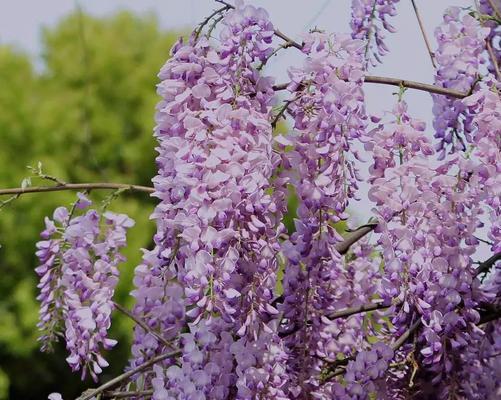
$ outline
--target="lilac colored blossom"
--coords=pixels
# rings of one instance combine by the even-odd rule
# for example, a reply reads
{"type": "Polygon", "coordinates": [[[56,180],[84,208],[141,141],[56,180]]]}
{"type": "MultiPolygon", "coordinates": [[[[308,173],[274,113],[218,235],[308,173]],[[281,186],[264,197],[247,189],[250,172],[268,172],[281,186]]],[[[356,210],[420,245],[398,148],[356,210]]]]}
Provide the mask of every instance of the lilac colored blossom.
{"type": "Polygon", "coordinates": [[[402,102],[394,109],[395,124],[381,125],[372,132],[365,147],[374,154],[374,163],[371,169],[373,185],[368,197],[376,203],[381,222],[377,229],[381,234],[379,241],[385,262],[385,276],[381,288],[381,296],[389,300],[399,299],[398,311],[392,322],[399,335],[418,317],[422,319],[423,328],[418,340],[422,365],[438,393],[438,398],[446,398],[453,393],[461,393],[461,378],[453,371],[462,371],[470,361],[465,355],[483,340],[483,331],[476,326],[480,318],[477,308],[480,304],[490,301],[491,293],[480,286],[471,257],[479,244],[474,232],[482,225],[485,204],[499,204],[499,192],[492,188],[496,181],[495,164],[499,164],[499,146],[495,145],[499,137],[499,129],[494,125],[485,130],[484,121],[496,124],[492,114],[499,106],[499,97],[488,90],[465,100],[465,105],[472,109],[485,107],[485,114],[479,112],[472,122],[472,142],[477,146],[473,158],[457,155],[433,168],[431,164],[432,151],[424,132],[424,125],[410,119],[402,102]],[[481,143],[488,140],[492,150],[485,154],[486,146],[481,143]]]}
{"type": "MultiPolygon", "coordinates": [[[[261,337],[272,337],[269,322],[279,312],[270,304],[274,296],[278,266],[276,255],[279,250],[277,238],[283,229],[280,220],[281,212],[268,192],[275,160],[273,155],[270,116],[273,97],[272,80],[259,75],[256,68],[273,50],[271,43],[273,28],[264,9],[238,3],[237,8],[225,13],[219,46],[215,47],[204,36],[197,40],[192,37],[188,44],[179,43],[173,48],[172,57],[161,70],[158,91],[163,98],[158,107],[155,135],[159,143],[157,163],[160,173],[154,178],[155,194],[161,201],[152,216],[157,221],[156,249],[145,253],[144,264],[136,269],[134,297],[138,300],[135,310],[152,328],[161,330],[169,340],[178,336],[182,327],[188,324],[190,333],[181,334],[179,343],[183,348],[183,365],[180,372],[168,362],[164,363],[184,383],[191,381],[191,370],[196,371],[220,352],[215,343],[200,347],[194,336],[201,326],[216,339],[221,325],[251,346],[260,345],[259,350],[267,357],[276,352],[275,346],[261,337]]],[[[279,367],[267,369],[266,358],[255,366],[257,375],[240,375],[235,371],[226,371],[227,376],[219,377],[221,370],[207,374],[197,391],[208,396],[215,386],[219,393],[227,395],[231,381],[261,391],[263,398],[279,397],[285,376],[279,367]],[[262,387],[251,379],[261,379],[260,367],[266,370],[266,380],[273,383],[262,387]]],[[[152,355],[162,351],[162,346],[138,326],[134,340],[132,365],[139,364],[152,355]]],[[[194,387],[190,384],[183,389],[177,381],[169,380],[168,391],[182,397],[194,387]]],[[[232,358],[238,363],[236,355],[227,354],[224,362],[231,366],[232,358]]],[[[281,364],[284,356],[275,358],[281,364]]]]}
{"type": "Polygon", "coordinates": [[[472,172],[474,172],[471,177],[472,183],[483,189],[479,199],[484,201],[489,208],[489,221],[491,225],[488,235],[489,239],[492,243],[491,250],[495,253],[501,252],[501,128],[501,102],[497,87],[485,87],[462,101],[473,116],[472,122],[475,147],[472,154],[479,162],[472,172]]]}
{"type": "MultiPolygon", "coordinates": [[[[40,293],[38,299],[41,303],[39,328],[42,332],[41,340],[43,351],[50,350],[52,341],[57,341],[58,335],[63,334],[70,354],[66,359],[73,371],[82,369],[82,379],[89,371],[94,380],[108,363],[100,354],[101,348],[110,349],[117,342],[107,337],[113,305],[112,299],[119,274],[117,266],[126,259],[118,252],[126,245],[126,231],[135,224],[127,215],[107,212],[101,217],[95,210],[88,210],[80,216],[72,216],[66,208],[60,207],[54,211],[53,220],[45,219],[46,228],[41,235],[44,240],[37,243],[37,255],[41,264],[35,271],[41,277],[39,285],[40,293]]],[[[84,195],[80,194],[75,207],[83,211],[87,209],[91,203],[84,195]]]]}
{"type": "MultiPolygon", "coordinates": [[[[353,345],[362,343],[356,332],[362,321],[356,317],[347,321],[331,322],[322,315],[371,298],[371,291],[364,293],[356,287],[360,280],[374,278],[374,288],[377,276],[371,263],[366,263],[357,276],[334,247],[342,239],[332,225],[347,218],[345,211],[349,200],[355,198],[359,179],[355,164],[357,156],[352,143],[364,134],[366,120],[363,92],[361,88],[363,80],[363,43],[344,35],[330,35],[315,33],[304,38],[303,51],[308,55],[303,68],[291,68],[289,72],[291,80],[288,89],[293,93],[289,111],[294,120],[295,133],[286,137],[278,136],[275,140],[281,148],[288,146],[292,149],[283,153],[282,165],[284,169],[281,178],[283,184],[292,184],[300,200],[295,234],[281,246],[287,261],[284,278],[284,300],[281,310],[285,322],[282,327],[285,333],[287,350],[290,354],[288,369],[292,381],[289,386],[290,396],[300,396],[319,387],[318,378],[313,378],[310,371],[320,371],[327,361],[334,361],[339,352],[350,353],[353,345]]],[[[371,247],[360,249],[359,255],[367,256],[371,247]]]]}
{"type": "MultiPolygon", "coordinates": [[[[458,7],[449,7],[444,14],[443,22],[435,31],[435,36],[439,46],[435,52],[435,60],[438,66],[435,81],[436,85],[466,93],[471,91],[476,81],[480,78],[480,65],[485,62],[483,53],[485,46],[485,40],[489,32],[489,28],[482,28],[479,22],[471,15],[463,14],[458,7]]],[[[451,151],[466,150],[465,142],[471,142],[471,116],[466,112],[463,101],[440,95],[433,95],[434,103],[433,107],[435,136],[439,141],[436,147],[441,153],[441,158],[445,157],[446,147],[451,144],[451,151]]]]}
{"type": "Polygon", "coordinates": [[[348,363],[344,377],[346,382],[345,386],[338,383],[330,385],[326,388],[334,398],[342,400],[365,400],[381,392],[381,389],[377,386],[383,382],[389,367],[389,363],[393,356],[393,350],[388,346],[381,342],[375,344],[371,350],[365,351],[360,351],[357,355],[355,360],[348,363]]]}
{"type": "MultiPolygon", "coordinates": [[[[387,52],[383,31],[394,31],[388,19],[395,14],[396,1],[352,2],[352,36],[311,31],[300,43],[304,64],[289,68],[288,101],[279,115],[291,116],[292,126],[287,135],[272,131],[276,115],[273,79],[262,74],[260,67],[274,52],[274,28],[265,10],[238,1],[222,13],[218,39],[200,32],[174,45],[170,60],[161,68],[155,131],[158,173],[153,180],[158,203],[152,216],[157,225],[153,250],[144,250],[142,263],[135,269],[134,290],[136,324],[129,368],[137,367],[154,357],[179,348],[179,356],[158,363],[133,376],[126,390],[148,391],[154,400],[295,399],[450,398],[481,399],[501,396],[500,323],[484,319],[501,308],[501,268],[498,260],[486,274],[476,268],[481,246],[479,235],[487,235],[492,253],[500,253],[501,159],[501,106],[498,81],[490,74],[477,83],[483,60],[485,37],[493,43],[496,32],[457,8],[448,9],[436,34],[438,40],[436,84],[468,93],[475,82],[473,94],[463,99],[434,95],[435,139],[423,121],[411,117],[401,89],[395,107],[382,118],[366,116],[363,86],[369,51],[377,60],[387,52]],[[369,194],[378,222],[376,230],[346,249],[339,227],[350,223],[347,212],[356,204],[365,166],[368,173],[369,194]],[[289,190],[300,200],[292,234],[287,234],[282,223],[289,190]],[[446,152],[447,144],[464,152],[446,152]],[[359,151],[363,147],[370,161],[363,160],[359,151]]],[[[125,216],[88,210],[91,201],[80,195],[73,211],[56,208],[37,245],[43,349],[64,332],[72,368],[90,372],[94,378],[107,363],[99,352],[115,344],[107,336],[125,233],[133,222],[125,216]]],[[[494,11],[481,2],[481,12],[492,15],[494,11]]]]}
{"type": "Polygon", "coordinates": [[[351,19],[350,23],[353,38],[365,41],[365,57],[367,62],[375,66],[377,62],[382,62],[380,58],[390,51],[385,43],[385,31],[392,33],[396,31],[390,22],[388,17],[392,17],[397,14],[396,5],[400,0],[352,0],[351,9],[351,19]]]}

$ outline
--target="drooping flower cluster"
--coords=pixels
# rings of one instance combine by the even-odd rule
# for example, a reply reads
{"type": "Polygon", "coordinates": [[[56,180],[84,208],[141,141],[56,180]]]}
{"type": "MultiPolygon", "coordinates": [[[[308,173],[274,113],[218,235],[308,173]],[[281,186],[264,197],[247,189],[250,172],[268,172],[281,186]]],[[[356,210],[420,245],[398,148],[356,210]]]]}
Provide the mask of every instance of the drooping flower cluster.
{"type": "MultiPolygon", "coordinates": [[[[212,22],[223,25],[217,40],[200,29],[185,43],[180,40],[173,47],[170,60],[161,68],[155,131],[158,173],[153,181],[159,202],[152,216],[157,225],[153,250],[146,250],[134,276],[135,328],[130,368],[141,367],[125,390],[149,394],[155,400],[182,399],[289,399],[454,398],[481,399],[499,393],[500,323],[488,320],[499,313],[501,281],[499,263],[477,269],[482,230],[495,254],[500,251],[501,159],[501,106],[498,83],[491,76],[476,86],[474,95],[461,100],[448,97],[434,98],[439,156],[424,122],[410,117],[401,87],[398,101],[389,118],[372,118],[374,129],[368,130],[363,88],[366,57],[375,37],[377,59],[387,51],[382,30],[393,31],[386,18],[395,14],[395,1],[353,2],[353,36],[310,32],[299,45],[305,60],[302,66],[289,68],[288,99],[281,110],[272,112],[277,87],[271,78],[261,75],[260,67],[274,52],[272,37],[278,35],[264,10],[239,1],[216,12],[212,22]],[[349,207],[356,204],[364,164],[359,152],[362,146],[371,159],[366,180],[377,221],[375,235],[360,238],[376,224],[372,222],[350,233],[347,225],[349,207]],[[299,200],[293,232],[288,236],[282,224],[286,195],[291,190],[299,200]],[[291,117],[293,126],[288,134],[273,134],[272,126],[283,114],[291,117]],[[445,144],[454,143],[449,132],[469,142],[465,152],[446,154],[445,144]],[[151,365],[151,358],[173,352],[180,355],[151,365]]],[[[57,209],[39,245],[42,321],[46,341],[56,338],[64,318],[72,368],[89,367],[94,377],[106,363],[98,349],[112,344],[106,336],[116,276],[116,259],[130,221],[125,216],[103,215],[109,229],[100,228],[99,215],[92,210],[73,218],[66,209],[57,209]]],[[[437,84],[466,92],[477,78],[487,32],[471,17],[451,8],[436,33],[439,40],[437,84]]],[[[87,208],[87,200],[82,196],[79,206],[87,208]]]]}
{"type": "MultiPolygon", "coordinates": [[[[355,166],[356,153],[352,143],[363,134],[366,124],[363,92],[361,88],[363,77],[363,43],[342,35],[332,36],[315,32],[303,40],[303,49],[307,56],[304,68],[290,68],[291,82],[288,87],[293,95],[289,111],[294,119],[295,133],[286,138],[278,136],[276,140],[281,147],[290,146],[292,150],[284,152],[282,180],[293,186],[300,200],[295,233],[282,245],[287,261],[284,278],[284,301],[281,310],[285,317],[284,332],[295,332],[286,336],[286,344],[291,355],[289,362],[289,372],[294,378],[289,391],[295,396],[310,391],[312,387],[318,386],[318,380],[311,379],[310,370],[319,370],[323,363],[318,358],[334,360],[338,351],[351,351],[350,344],[357,342],[347,339],[359,321],[330,322],[322,317],[326,313],[357,303],[357,293],[348,289],[355,285],[351,271],[344,272],[344,261],[334,245],[343,239],[336,231],[333,224],[345,219],[348,201],[355,196],[359,179],[355,166]],[[347,342],[342,344],[335,340],[343,326],[344,325],[347,342]],[[346,280],[349,286],[342,287],[346,280]]],[[[371,299],[370,290],[367,295],[364,300],[371,299]]],[[[371,276],[368,270],[367,279],[371,276]]]]}
{"type": "Polygon", "coordinates": [[[494,86],[483,88],[476,93],[464,99],[463,102],[469,113],[473,115],[472,121],[474,142],[474,147],[472,151],[472,155],[478,163],[470,179],[475,179],[474,185],[481,187],[478,200],[484,202],[489,209],[489,218],[490,228],[487,236],[492,243],[491,250],[495,253],[501,252],[501,127],[501,103],[498,88],[494,86]]]}
{"type": "Polygon", "coordinates": [[[390,51],[385,43],[385,31],[392,33],[396,31],[387,18],[397,15],[396,5],[400,0],[352,0],[351,9],[351,19],[350,23],[353,38],[365,41],[365,57],[367,62],[371,62],[373,66],[378,62],[382,62],[380,58],[390,51]]]}
{"type": "MultiPolygon", "coordinates": [[[[486,182],[485,189],[489,188],[489,177],[494,171],[488,172],[489,167],[458,155],[434,168],[431,157],[432,151],[428,140],[424,135],[424,125],[417,123],[408,117],[404,103],[400,102],[395,111],[395,123],[376,130],[368,147],[374,153],[374,163],[371,170],[374,177],[369,197],[376,203],[381,219],[378,229],[381,234],[380,241],[385,262],[385,277],[381,289],[381,297],[389,299],[398,299],[398,312],[392,321],[399,334],[418,318],[422,320],[423,328],[419,340],[421,361],[436,388],[440,389],[439,398],[445,398],[452,393],[462,393],[461,380],[455,373],[464,369],[471,360],[464,356],[482,340],[483,332],[475,326],[481,318],[475,308],[489,300],[490,295],[481,290],[471,256],[475,253],[479,241],[475,236],[476,230],[482,226],[483,205],[490,196],[478,180],[486,182]]],[[[476,143],[482,142],[482,135],[477,132],[472,139],[476,143]]],[[[467,104],[475,103],[472,98],[467,104]]]]}
{"type": "Polygon", "coordinates": [[[125,215],[106,212],[102,217],[92,208],[83,213],[92,203],[81,193],[75,208],[83,214],[76,217],[64,207],[56,208],[52,219],[45,218],[46,229],[41,234],[43,240],[37,243],[37,255],[41,265],[35,269],[40,278],[39,286],[40,294],[37,299],[41,302],[40,319],[38,326],[41,331],[42,350],[50,350],[52,342],[57,341],[59,334],[64,334],[66,346],[70,353],[67,360],[73,370],[82,370],[82,380],[88,371],[94,379],[108,364],[100,354],[101,348],[110,349],[117,342],[107,337],[113,305],[112,299],[119,273],[117,266],[126,259],[118,252],[126,245],[126,231],[135,223],[125,215]]]}
{"type": "MultiPolygon", "coordinates": [[[[480,65],[485,62],[483,54],[485,46],[485,40],[489,32],[489,28],[483,28],[478,20],[469,14],[465,14],[457,7],[451,7],[445,11],[442,24],[434,31],[438,46],[434,56],[438,67],[434,83],[439,86],[460,91],[464,93],[469,93],[480,76],[480,65]]],[[[433,94],[434,104],[433,108],[435,136],[439,141],[436,147],[441,153],[441,158],[445,158],[446,147],[451,144],[451,151],[466,150],[465,142],[471,142],[470,132],[472,116],[466,112],[464,104],[461,100],[433,94]]]]}
{"type": "MultiPolygon", "coordinates": [[[[222,385],[218,391],[221,399],[228,395],[231,383],[236,383],[240,398],[246,398],[248,391],[262,394],[263,398],[279,398],[284,376],[272,364],[283,361],[267,323],[278,311],[271,305],[278,267],[276,255],[279,249],[277,238],[281,231],[280,212],[269,193],[273,165],[271,125],[269,118],[273,93],[271,79],[259,76],[256,66],[272,52],[271,42],[273,28],[264,9],[241,5],[224,15],[219,47],[214,46],[204,37],[174,47],[171,58],[161,70],[159,92],[164,100],[158,105],[156,136],[159,142],[158,157],[159,174],[154,180],[156,195],[161,201],[152,216],[157,222],[156,249],[144,257],[145,264],[137,268],[134,295],[138,301],[135,311],[154,328],[166,333],[167,340],[175,337],[183,326],[189,326],[188,333],[182,335],[184,377],[187,369],[196,371],[207,366],[220,350],[217,343],[232,337],[222,337],[224,329],[237,335],[227,362],[245,363],[246,368],[229,369],[222,378],[223,369],[207,371],[206,384],[197,390],[209,396],[219,379],[222,385]],[[198,348],[196,362],[188,352],[187,342],[199,346],[196,337],[198,328],[207,330],[215,339],[198,348]],[[240,356],[240,351],[245,351],[247,359],[240,356]]],[[[133,366],[163,348],[141,328],[136,328],[133,366]]],[[[169,390],[180,390],[175,381],[169,381],[169,390]]]]}

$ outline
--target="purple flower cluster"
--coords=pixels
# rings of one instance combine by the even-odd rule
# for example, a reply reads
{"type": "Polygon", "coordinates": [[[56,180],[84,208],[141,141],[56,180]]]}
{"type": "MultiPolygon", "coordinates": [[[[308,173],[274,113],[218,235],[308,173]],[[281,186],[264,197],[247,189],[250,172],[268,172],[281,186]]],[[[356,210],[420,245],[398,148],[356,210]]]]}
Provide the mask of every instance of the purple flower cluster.
{"type": "MultiPolygon", "coordinates": [[[[353,1],[352,35],[310,32],[297,47],[305,58],[302,66],[289,68],[288,98],[282,110],[272,112],[275,99],[273,78],[261,75],[260,67],[274,52],[272,37],[277,33],[264,10],[239,1],[221,10],[219,39],[204,36],[202,28],[185,43],[181,40],[174,45],[170,60],[161,68],[155,131],[158,173],[153,180],[158,203],[152,216],[157,225],[153,250],[145,250],[142,263],[135,269],[134,290],[136,324],[129,368],[136,368],[158,355],[177,350],[180,356],[166,359],[134,375],[126,390],[151,393],[154,400],[296,399],[447,398],[482,399],[500,391],[500,323],[485,318],[500,308],[501,270],[496,263],[488,274],[480,274],[475,261],[479,259],[480,235],[488,238],[493,253],[500,253],[501,166],[501,105],[498,82],[490,75],[476,83],[488,28],[456,8],[449,9],[436,33],[439,43],[437,85],[467,92],[475,82],[475,93],[461,100],[435,95],[437,155],[433,138],[422,121],[411,117],[401,89],[396,106],[384,118],[366,117],[363,87],[368,51],[378,60],[385,53],[384,30],[393,31],[387,17],[394,15],[396,1],[353,1]],[[348,209],[356,203],[365,165],[359,152],[362,147],[370,158],[367,181],[378,223],[373,235],[360,238],[367,226],[345,238],[337,230],[348,222],[348,209]],[[290,236],[282,224],[288,191],[293,191],[300,203],[290,236]],[[281,115],[290,116],[293,125],[288,134],[274,134],[272,126],[281,115]],[[446,154],[447,143],[456,149],[466,139],[465,151],[446,154]]],[[[43,349],[64,332],[72,368],[90,372],[94,378],[106,364],[99,351],[115,344],[107,337],[114,289],[126,230],[133,222],[125,216],[86,210],[91,203],[80,195],[81,216],[60,207],[47,222],[38,246],[43,349]]]]}
{"type": "MultiPolygon", "coordinates": [[[[438,66],[435,81],[435,85],[468,93],[472,89],[475,83],[480,77],[480,66],[485,62],[483,53],[485,46],[485,40],[489,32],[489,28],[483,28],[475,18],[468,14],[463,14],[459,7],[449,7],[443,17],[443,22],[435,31],[435,35],[438,45],[435,55],[435,59],[438,66]]],[[[440,95],[433,95],[434,104],[433,108],[435,136],[439,141],[436,147],[441,153],[441,159],[445,157],[446,147],[451,144],[451,151],[466,150],[465,140],[471,142],[470,132],[472,116],[466,112],[463,101],[440,95]]]]}
{"type": "Polygon", "coordinates": [[[399,0],[352,0],[351,11],[351,19],[350,23],[353,38],[365,41],[365,53],[366,61],[374,65],[378,62],[382,62],[380,58],[389,52],[385,42],[385,31],[392,33],[396,31],[387,18],[397,15],[396,6],[399,0]]]}
{"type": "Polygon", "coordinates": [[[385,264],[385,275],[380,290],[381,298],[401,303],[392,322],[398,334],[402,333],[416,317],[420,317],[424,327],[418,339],[421,361],[434,385],[440,390],[439,398],[445,398],[452,393],[461,393],[461,380],[457,374],[470,362],[465,355],[482,340],[483,332],[475,325],[481,320],[476,308],[490,299],[492,294],[480,287],[471,256],[475,253],[479,242],[475,235],[476,230],[483,226],[484,204],[499,204],[499,194],[496,167],[499,163],[499,131],[494,115],[499,106],[499,97],[491,91],[485,91],[465,100],[465,107],[485,109],[485,114],[478,110],[472,122],[472,141],[476,147],[472,157],[455,156],[433,168],[431,157],[433,153],[428,140],[424,135],[424,125],[408,117],[404,103],[400,101],[394,111],[395,123],[382,125],[372,132],[366,148],[373,152],[374,160],[371,170],[373,183],[368,197],[377,204],[376,211],[382,220],[377,229],[381,234],[379,241],[385,264]],[[482,124],[486,122],[490,124],[489,129],[482,124]]]}
{"type": "Polygon", "coordinates": [[[44,240],[37,243],[37,254],[41,265],[35,269],[40,278],[39,286],[40,294],[37,299],[41,302],[40,319],[38,326],[41,331],[42,351],[50,350],[51,343],[64,333],[67,348],[70,353],[67,360],[73,370],[82,370],[82,379],[84,379],[88,370],[94,379],[108,364],[100,354],[101,348],[109,349],[117,343],[107,337],[113,305],[112,299],[119,273],[117,266],[126,259],[118,252],[126,245],[126,231],[135,223],[124,214],[105,213],[102,218],[96,211],[91,209],[83,213],[90,205],[90,201],[80,193],[75,208],[82,211],[82,215],[74,216],[64,207],[56,208],[52,219],[45,218],[46,229],[40,234],[44,240]]]}
{"type": "Polygon", "coordinates": [[[281,183],[293,185],[300,200],[295,232],[281,247],[287,259],[284,278],[284,302],[280,309],[284,317],[283,331],[297,331],[286,337],[285,343],[289,352],[288,371],[291,377],[290,393],[295,397],[315,389],[320,384],[308,371],[321,369],[324,363],[319,356],[332,361],[339,351],[350,352],[358,339],[357,330],[361,321],[355,318],[350,321],[332,322],[322,317],[325,313],[370,299],[371,292],[362,293],[356,289],[359,280],[375,277],[371,263],[366,264],[355,278],[353,269],[348,268],[334,246],[342,239],[332,225],[348,217],[345,212],[349,199],[354,198],[358,187],[359,176],[355,166],[357,155],[352,143],[363,135],[366,125],[363,89],[363,43],[348,36],[312,33],[303,40],[303,50],[308,56],[302,68],[291,68],[289,72],[291,81],[288,87],[293,97],[288,111],[294,119],[295,134],[275,137],[279,147],[291,149],[283,153],[281,183]]]}
{"type": "MultiPolygon", "coordinates": [[[[280,396],[283,375],[278,365],[286,357],[278,354],[268,322],[279,312],[270,305],[276,284],[278,237],[282,230],[281,213],[270,193],[270,180],[274,166],[270,114],[273,96],[272,79],[260,76],[256,68],[273,50],[271,43],[273,28],[264,9],[239,4],[224,15],[219,47],[214,46],[204,37],[186,44],[179,43],[173,48],[172,57],[161,70],[158,91],[163,99],[158,106],[155,135],[159,143],[157,163],[160,173],[154,178],[155,194],[161,201],[152,216],[157,221],[156,249],[145,253],[144,264],[137,268],[134,295],[137,301],[136,312],[154,329],[158,329],[169,339],[176,338],[183,326],[189,326],[189,333],[181,335],[183,362],[190,371],[203,367],[206,372],[205,384],[196,390],[209,396],[217,385],[217,398],[226,398],[232,383],[237,385],[239,393],[258,392],[265,396],[280,396]],[[235,359],[237,370],[207,365],[222,351],[218,347],[223,339],[219,334],[222,324],[237,337],[225,362],[230,366],[235,359]],[[198,342],[193,338],[201,325],[213,336],[215,341],[198,348],[195,365],[189,350],[198,342]],[[256,352],[255,374],[237,366],[247,361],[234,351],[237,343],[243,344],[237,351],[256,352]]],[[[163,347],[139,326],[134,339],[132,366],[139,364],[163,347]]],[[[177,380],[169,380],[167,391],[182,397],[177,380]]],[[[233,338],[227,335],[225,341],[233,338]]]]}
{"type": "Polygon", "coordinates": [[[371,350],[359,352],[355,360],[348,363],[344,377],[346,382],[345,386],[338,383],[328,386],[328,390],[330,390],[332,398],[343,400],[365,400],[379,394],[384,394],[384,378],[389,367],[389,363],[392,359],[394,354],[392,349],[380,341],[374,345],[371,350]],[[382,388],[378,387],[382,383],[382,388]]]}
{"type": "Polygon", "coordinates": [[[473,186],[482,188],[477,199],[484,202],[489,208],[489,215],[490,229],[487,237],[492,242],[491,249],[495,254],[501,252],[501,126],[501,103],[498,88],[487,86],[462,101],[469,112],[473,115],[472,121],[474,144],[473,155],[478,162],[473,171],[475,173],[470,178],[473,186]]]}

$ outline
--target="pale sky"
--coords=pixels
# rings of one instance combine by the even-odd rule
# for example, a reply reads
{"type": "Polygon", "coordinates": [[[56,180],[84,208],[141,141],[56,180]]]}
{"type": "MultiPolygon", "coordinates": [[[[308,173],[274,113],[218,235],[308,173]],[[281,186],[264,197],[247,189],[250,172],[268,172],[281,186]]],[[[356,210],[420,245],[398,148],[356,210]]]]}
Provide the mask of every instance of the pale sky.
{"type": "MultiPolygon", "coordinates": [[[[40,32],[42,27],[53,25],[63,16],[74,10],[78,4],[88,13],[101,16],[123,9],[131,10],[137,13],[153,12],[158,18],[162,27],[166,29],[192,28],[213,10],[220,5],[211,0],[79,0],[0,0],[0,43],[12,44],[36,56],[40,50],[40,32]]],[[[388,34],[386,42],[391,52],[384,59],[383,64],[371,69],[370,74],[402,78],[429,83],[433,83],[433,69],[416,20],[410,0],[402,0],[398,5],[398,16],[391,19],[398,32],[394,34],[388,34]]],[[[247,2],[267,9],[275,26],[292,38],[298,39],[302,33],[315,26],[328,31],[349,32],[350,0],[256,0],[247,2]]],[[[470,6],[473,1],[461,0],[416,0],[433,47],[435,47],[433,32],[436,26],[441,22],[444,9],[449,5],[470,6]]],[[[396,100],[392,94],[398,88],[371,84],[366,84],[367,107],[370,112],[380,112],[391,109],[396,100]]],[[[405,97],[413,116],[425,120],[430,128],[432,100],[429,94],[409,89],[405,97]]],[[[295,48],[280,52],[270,63],[267,72],[278,76],[278,81],[284,82],[287,66],[297,64],[301,58],[295,48]]],[[[371,216],[370,205],[364,200],[355,213],[364,221],[371,216]]],[[[367,188],[362,187],[362,197],[367,188]]]]}

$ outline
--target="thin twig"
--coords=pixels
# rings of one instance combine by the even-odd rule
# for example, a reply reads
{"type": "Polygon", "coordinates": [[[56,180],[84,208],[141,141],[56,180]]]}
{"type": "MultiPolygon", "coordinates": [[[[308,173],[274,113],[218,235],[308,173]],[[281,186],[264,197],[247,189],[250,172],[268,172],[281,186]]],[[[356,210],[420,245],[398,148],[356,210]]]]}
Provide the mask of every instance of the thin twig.
{"type": "Polygon", "coordinates": [[[394,304],[382,303],[374,304],[370,303],[366,304],[360,306],[348,308],[328,314],[327,317],[328,319],[333,320],[340,318],[348,317],[353,315],[372,311],[385,309],[390,307],[394,304]]]}
{"type": "MultiPolygon", "coordinates": [[[[371,303],[359,306],[347,308],[337,311],[327,315],[326,316],[329,320],[333,320],[367,312],[379,310],[386,309],[392,306],[394,304],[382,303],[377,304],[371,303]]],[[[301,329],[302,325],[296,324],[289,330],[278,333],[278,336],[282,338],[287,337],[297,332],[301,329]]],[[[311,323],[311,321],[307,321],[307,324],[311,323]]]]}
{"type": "MultiPolygon", "coordinates": [[[[303,46],[287,36],[277,29],[274,30],[274,35],[280,38],[285,41],[288,45],[296,48],[300,50],[302,50],[303,46]]],[[[215,0],[215,1],[224,5],[230,8],[234,9],[235,7],[229,3],[223,0],[215,0]]]]}
{"type": "Polygon", "coordinates": [[[76,400],[89,400],[94,397],[105,391],[113,388],[119,385],[123,381],[144,370],[159,362],[169,358],[175,357],[181,354],[183,352],[180,350],[176,350],[171,352],[162,354],[152,358],[144,363],[114,378],[102,385],[95,389],[88,390],[76,400]]]}
{"type": "Polygon", "coordinates": [[[335,246],[336,249],[341,255],[346,254],[351,246],[369,233],[373,231],[377,226],[377,222],[366,224],[352,232],[349,236],[345,238],[343,242],[337,243],[335,246]]]}
{"type": "Polygon", "coordinates": [[[490,246],[493,246],[493,243],[487,240],[486,240],[474,235],[473,237],[481,242],[486,244],[490,246]]]}
{"type": "Polygon", "coordinates": [[[422,324],[421,319],[419,319],[406,331],[395,341],[391,347],[392,347],[393,351],[397,351],[408,339],[412,337],[417,330],[421,325],[422,324]]]}
{"type": "Polygon", "coordinates": [[[49,192],[71,190],[83,190],[106,189],[123,189],[141,192],[152,193],[156,190],[152,187],[129,184],[117,183],[100,182],[96,183],[88,183],[72,184],[70,183],[62,185],[52,186],[47,186],[19,188],[0,189],[0,195],[19,195],[29,193],[34,193],[49,192]]]}
{"type": "MultiPolygon", "coordinates": [[[[335,368],[320,380],[324,383],[333,378],[334,377],[344,374],[346,370],[345,368],[335,369],[339,366],[347,366],[348,362],[353,360],[357,357],[355,355],[348,357],[341,360],[337,360],[336,362],[332,363],[331,368],[335,368]]],[[[419,319],[396,340],[391,346],[394,352],[404,345],[406,341],[414,335],[417,330],[421,325],[421,320],[419,319]]]]}
{"type": "Polygon", "coordinates": [[[223,5],[225,6],[216,10],[212,13],[200,23],[198,27],[194,30],[195,35],[195,39],[199,39],[198,38],[203,29],[209,22],[213,17],[231,8],[227,5],[223,5]]]}
{"type": "MultiPolygon", "coordinates": [[[[354,230],[353,230],[351,235],[346,238],[343,242],[340,242],[335,245],[335,249],[342,255],[346,254],[351,246],[370,232],[376,229],[377,223],[369,223],[365,224],[354,230]]],[[[284,296],[280,295],[272,301],[272,305],[275,307],[276,305],[284,300],[284,296]]]]}
{"type": "Polygon", "coordinates": [[[265,59],[256,69],[259,71],[261,71],[272,57],[276,55],[280,50],[285,49],[286,49],[292,46],[292,44],[288,42],[286,42],[274,49],[265,59]]]}
{"type": "Polygon", "coordinates": [[[434,68],[436,68],[436,66],[434,58],[434,54],[432,51],[422,20],[420,14],[416,5],[415,0],[411,0],[417,20],[424,40],[426,47],[430,57],[431,62],[434,68]]]}
{"type": "Polygon", "coordinates": [[[491,45],[489,41],[487,39],[486,41],[486,47],[494,69],[497,79],[500,80],[501,78],[501,74],[500,69],[498,64],[497,59],[494,53],[491,45]]]}
{"type": "Polygon", "coordinates": [[[153,335],[166,346],[170,348],[173,348],[172,344],[163,337],[157,332],[150,327],[149,327],[147,323],[135,315],[127,309],[118,303],[114,302],[114,306],[121,312],[132,320],[144,330],[152,334],[153,335]]]}
{"type": "Polygon", "coordinates": [[[299,99],[300,96],[297,96],[293,98],[286,101],[285,102],[283,106],[281,107],[279,111],[275,116],[271,122],[271,125],[273,129],[275,128],[280,118],[283,116],[285,112],[292,103],[299,99]]]}
{"type": "MultiPolygon", "coordinates": [[[[396,78],[366,75],[364,81],[368,83],[374,83],[409,88],[424,91],[431,93],[449,96],[455,98],[464,98],[468,96],[468,93],[465,93],[451,89],[444,88],[439,86],[413,81],[396,78]]],[[[285,90],[290,83],[283,83],[272,86],[275,91],[285,90]]]]}
{"type": "Polygon", "coordinates": [[[501,12],[498,8],[494,1],[492,0],[488,0],[488,1],[490,5],[493,10],[493,12],[498,16],[496,17],[501,18],[501,12]]]}

